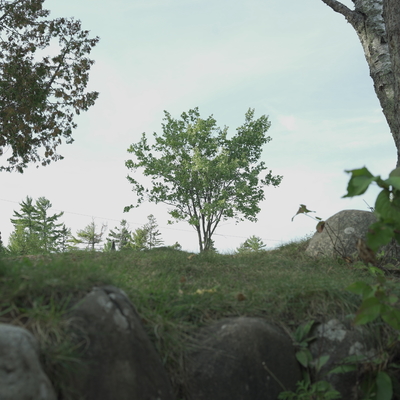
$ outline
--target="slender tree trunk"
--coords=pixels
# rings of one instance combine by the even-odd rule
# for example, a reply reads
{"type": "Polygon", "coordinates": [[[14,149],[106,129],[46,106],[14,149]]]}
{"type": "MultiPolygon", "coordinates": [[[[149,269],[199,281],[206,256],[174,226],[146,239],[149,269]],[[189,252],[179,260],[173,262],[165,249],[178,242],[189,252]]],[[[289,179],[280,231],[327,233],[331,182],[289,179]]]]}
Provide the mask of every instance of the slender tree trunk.
{"type": "Polygon", "coordinates": [[[199,246],[200,253],[203,252],[203,244],[201,230],[200,225],[196,225],[195,227],[198,234],[199,246]]]}
{"type": "Polygon", "coordinates": [[[392,134],[397,151],[397,167],[400,166],[400,46],[400,0],[352,0],[354,4],[354,11],[336,0],[321,0],[327,5],[337,12],[343,15],[356,31],[361,42],[370,71],[370,75],[373,81],[375,91],[392,134]]]}

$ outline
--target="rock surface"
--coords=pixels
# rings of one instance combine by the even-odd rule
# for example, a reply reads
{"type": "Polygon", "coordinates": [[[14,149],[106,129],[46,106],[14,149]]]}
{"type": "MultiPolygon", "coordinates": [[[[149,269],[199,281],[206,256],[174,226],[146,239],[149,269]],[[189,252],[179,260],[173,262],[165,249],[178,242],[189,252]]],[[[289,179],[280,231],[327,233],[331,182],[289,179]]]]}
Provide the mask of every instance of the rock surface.
{"type": "Polygon", "coordinates": [[[358,398],[357,372],[349,372],[342,374],[326,374],[331,370],[338,365],[345,358],[354,355],[361,355],[369,357],[373,357],[376,352],[368,341],[365,332],[360,328],[352,328],[350,324],[346,324],[334,318],[328,322],[317,325],[310,335],[318,338],[309,346],[314,359],[325,355],[329,355],[329,361],[321,368],[320,375],[316,380],[321,379],[326,380],[331,383],[333,387],[341,393],[343,399],[350,400],[358,398]]]}
{"type": "Polygon", "coordinates": [[[377,220],[375,214],[371,212],[358,210],[343,210],[334,215],[326,220],[322,232],[316,232],[312,237],[305,253],[313,257],[326,256],[350,257],[357,252],[356,244],[359,238],[365,238],[369,226],[377,220]]]}
{"type": "Polygon", "coordinates": [[[38,346],[37,342],[33,335],[25,329],[16,326],[0,323],[0,400],[56,400],[56,395],[52,386],[47,376],[43,371],[39,361],[38,346]]]}
{"type": "Polygon", "coordinates": [[[240,317],[224,319],[202,329],[196,339],[194,349],[188,357],[187,364],[187,384],[191,400],[276,400],[279,394],[283,390],[277,379],[287,390],[295,390],[296,382],[301,379],[301,372],[295,357],[294,349],[290,338],[278,328],[259,318],[240,317]]]}
{"type": "Polygon", "coordinates": [[[84,396],[85,400],[130,400],[134,399],[143,400],[173,400],[171,385],[159,357],[142,326],[140,318],[131,302],[123,291],[113,286],[103,286],[105,287],[94,288],[78,305],[73,312],[73,317],[77,318],[77,323],[85,331],[89,338],[89,347],[84,357],[88,362],[87,371],[76,376],[75,384],[79,392],[84,396]]]}

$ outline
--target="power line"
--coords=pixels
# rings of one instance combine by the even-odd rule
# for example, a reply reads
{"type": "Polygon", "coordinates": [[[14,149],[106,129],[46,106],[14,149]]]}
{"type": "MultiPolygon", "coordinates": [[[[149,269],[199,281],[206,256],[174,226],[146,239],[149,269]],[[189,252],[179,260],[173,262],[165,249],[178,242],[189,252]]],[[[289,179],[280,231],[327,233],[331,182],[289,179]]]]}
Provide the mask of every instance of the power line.
{"type": "MultiPolygon", "coordinates": [[[[119,222],[121,221],[118,219],[109,218],[91,215],[73,212],[71,211],[66,211],[59,209],[51,208],[55,211],[63,212],[65,214],[69,214],[81,216],[90,218],[95,219],[100,219],[102,220],[119,222]]],[[[180,228],[175,228],[164,226],[165,227],[159,226],[160,229],[167,229],[177,231],[187,232],[194,233],[193,230],[184,229],[180,228]]],[[[234,235],[213,233],[213,236],[222,236],[226,238],[230,237],[235,238],[240,238],[245,239],[248,237],[234,235]]],[[[1,201],[17,204],[21,204],[19,202],[0,198],[0,202],[1,201]]],[[[264,239],[264,240],[277,242],[281,242],[283,240],[269,239],[264,239]]],[[[135,225],[141,225],[143,224],[131,221],[126,221],[129,223],[135,225]]]]}

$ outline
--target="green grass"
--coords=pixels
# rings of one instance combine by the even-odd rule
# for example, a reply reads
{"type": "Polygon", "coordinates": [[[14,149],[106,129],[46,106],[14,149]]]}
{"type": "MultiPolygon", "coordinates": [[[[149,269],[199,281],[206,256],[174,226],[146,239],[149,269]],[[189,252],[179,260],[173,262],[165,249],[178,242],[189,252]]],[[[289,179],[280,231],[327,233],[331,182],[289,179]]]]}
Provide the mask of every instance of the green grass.
{"type": "MultiPolygon", "coordinates": [[[[372,282],[370,275],[364,270],[333,259],[314,260],[304,254],[308,239],[283,245],[277,250],[244,255],[205,254],[192,256],[188,253],[174,250],[157,250],[138,252],[119,252],[101,253],[79,252],[47,256],[37,256],[0,259],[0,321],[26,327],[39,339],[42,361],[46,370],[62,399],[74,398],[68,387],[68,372],[81,362],[79,350],[85,343],[77,347],[72,334],[73,321],[65,317],[73,299],[81,297],[95,286],[110,284],[120,287],[126,292],[142,317],[144,327],[155,346],[168,372],[177,393],[183,381],[183,360],[187,339],[199,327],[221,318],[231,316],[259,316],[282,325],[292,332],[300,323],[310,319],[324,321],[334,316],[343,318],[355,312],[360,302],[358,297],[343,289],[357,280],[372,282]]],[[[394,291],[398,285],[398,280],[394,280],[394,291]]]]}

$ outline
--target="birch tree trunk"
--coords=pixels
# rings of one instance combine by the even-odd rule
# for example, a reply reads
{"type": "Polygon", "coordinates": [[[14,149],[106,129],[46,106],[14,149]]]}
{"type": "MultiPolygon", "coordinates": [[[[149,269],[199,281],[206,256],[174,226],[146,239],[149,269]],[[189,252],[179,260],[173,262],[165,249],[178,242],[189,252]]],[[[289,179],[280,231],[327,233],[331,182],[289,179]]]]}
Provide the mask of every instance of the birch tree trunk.
{"type": "Polygon", "coordinates": [[[336,0],[321,0],[335,11],[343,15],[356,31],[361,42],[370,71],[370,75],[373,81],[375,91],[392,134],[397,150],[397,167],[400,167],[400,0],[351,0],[354,4],[354,11],[336,0]]]}

